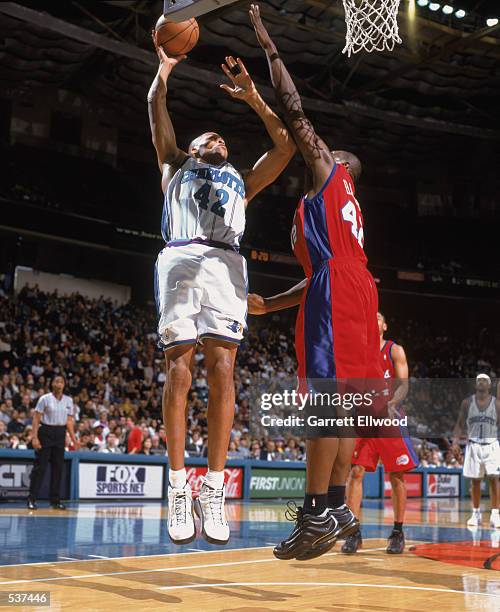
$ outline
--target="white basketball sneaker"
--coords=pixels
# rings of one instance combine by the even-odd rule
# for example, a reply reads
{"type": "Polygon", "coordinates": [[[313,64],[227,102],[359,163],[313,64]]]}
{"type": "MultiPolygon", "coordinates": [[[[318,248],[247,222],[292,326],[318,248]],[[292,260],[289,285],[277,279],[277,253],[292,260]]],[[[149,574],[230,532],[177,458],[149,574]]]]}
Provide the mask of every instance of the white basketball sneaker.
{"type": "Polygon", "coordinates": [[[472,516],[468,519],[467,524],[468,526],[475,527],[481,526],[482,521],[482,517],[480,509],[473,509],[472,516]]]}
{"type": "Polygon", "coordinates": [[[229,526],[225,514],[225,485],[220,489],[215,489],[206,484],[206,480],[202,476],[202,485],[199,496],[195,501],[195,511],[200,519],[204,538],[210,543],[224,545],[229,541],[230,533],[229,526]]]}
{"type": "Polygon", "coordinates": [[[497,529],[500,529],[500,518],[499,511],[495,510],[491,512],[490,519],[490,526],[497,529]]]}
{"type": "Polygon", "coordinates": [[[169,536],[173,543],[178,544],[186,544],[192,542],[196,536],[196,532],[193,514],[193,508],[192,491],[188,482],[183,488],[174,488],[168,485],[168,530],[169,536]]]}

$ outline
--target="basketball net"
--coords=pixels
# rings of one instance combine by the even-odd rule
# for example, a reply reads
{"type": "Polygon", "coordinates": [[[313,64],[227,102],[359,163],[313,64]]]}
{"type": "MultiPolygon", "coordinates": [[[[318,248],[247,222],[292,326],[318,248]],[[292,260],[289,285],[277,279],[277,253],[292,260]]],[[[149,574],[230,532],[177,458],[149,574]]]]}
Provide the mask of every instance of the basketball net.
{"type": "Polygon", "coordinates": [[[346,44],[343,50],[349,56],[362,50],[369,52],[378,51],[392,51],[396,43],[400,44],[402,41],[398,32],[397,16],[400,3],[400,0],[343,0],[347,28],[346,39],[346,44]]]}

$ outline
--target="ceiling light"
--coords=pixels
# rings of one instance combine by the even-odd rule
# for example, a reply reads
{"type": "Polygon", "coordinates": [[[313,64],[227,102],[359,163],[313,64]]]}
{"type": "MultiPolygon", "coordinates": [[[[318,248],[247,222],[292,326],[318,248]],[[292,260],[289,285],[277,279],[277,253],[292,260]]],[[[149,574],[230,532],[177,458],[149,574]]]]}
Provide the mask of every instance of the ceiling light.
{"type": "Polygon", "coordinates": [[[442,12],[447,15],[451,14],[453,11],[453,7],[449,5],[444,5],[442,9],[442,12]]]}
{"type": "Polygon", "coordinates": [[[490,18],[486,20],[486,23],[489,28],[490,27],[496,26],[499,22],[498,18],[490,18]]]}
{"type": "Polygon", "coordinates": [[[431,2],[429,5],[429,9],[432,11],[436,11],[440,9],[441,5],[440,4],[435,2],[431,2]]]}
{"type": "Polygon", "coordinates": [[[460,9],[455,12],[455,17],[456,17],[460,19],[464,18],[466,16],[466,12],[462,9],[460,9]]]}
{"type": "Polygon", "coordinates": [[[429,0],[417,0],[417,4],[422,7],[424,7],[428,5],[429,4],[429,0]]]}

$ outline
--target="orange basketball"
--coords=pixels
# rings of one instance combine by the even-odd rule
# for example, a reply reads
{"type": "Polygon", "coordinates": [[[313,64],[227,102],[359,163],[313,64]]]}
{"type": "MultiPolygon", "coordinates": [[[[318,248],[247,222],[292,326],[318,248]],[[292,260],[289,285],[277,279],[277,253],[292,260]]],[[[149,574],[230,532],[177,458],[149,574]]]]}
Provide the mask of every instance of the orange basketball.
{"type": "Polygon", "coordinates": [[[192,50],[197,43],[199,36],[199,27],[195,18],[190,19],[179,23],[169,21],[162,15],[157,22],[155,29],[157,33],[157,38],[158,44],[162,46],[167,55],[174,56],[185,54],[192,50]]]}

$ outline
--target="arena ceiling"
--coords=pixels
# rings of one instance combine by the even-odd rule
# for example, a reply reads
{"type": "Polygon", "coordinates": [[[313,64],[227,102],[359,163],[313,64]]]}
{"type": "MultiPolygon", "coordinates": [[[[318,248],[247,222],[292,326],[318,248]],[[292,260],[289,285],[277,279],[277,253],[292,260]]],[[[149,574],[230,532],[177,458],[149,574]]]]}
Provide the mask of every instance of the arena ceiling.
{"type": "MultiPolygon", "coordinates": [[[[368,148],[373,155],[390,153],[393,157],[413,159],[442,152],[453,155],[472,143],[481,149],[498,150],[500,127],[498,111],[500,99],[500,25],[486,26],[486,18],[500,14],[498,3],[490,0],[448,0],[449,4],[468,13],[462,20],[418,6],[414,37],[406,16],[406,0],[402,0],[399,23],[404,43],[391,53],[361,53],[348,59],[342,52],[346,33],[341,1],[320,0],[273,0],[261,2],[261,10],[272,35],[303,96],[305,108],[323,137],[335,147],[334,139],[339,138],[343,147],[368,148]]],[[[155,71],[156,57],[151,50],[150,30],[162,10],[162,2],[142,0],[104,1],[77,0],[64,2],[21,1],[0,3],[0,84],[12,96],[28,94],[36,88],[59,88],[75,91],[109,111],[120,125],[145,130],[145,97],[155,71]]],[[[227,129],[247,140],[255,132],[257,120],[244,104],[231,100],[217,86],[224,81],[219,64],[228,53],[244,58],[261,91],[272,101],[266,62],[249,23],[247,11],[249,2],[244,0],[200,18],[200,42],[183,64],[173,73],[168,102],[176,121],[206,129],[227,129]]]]}

